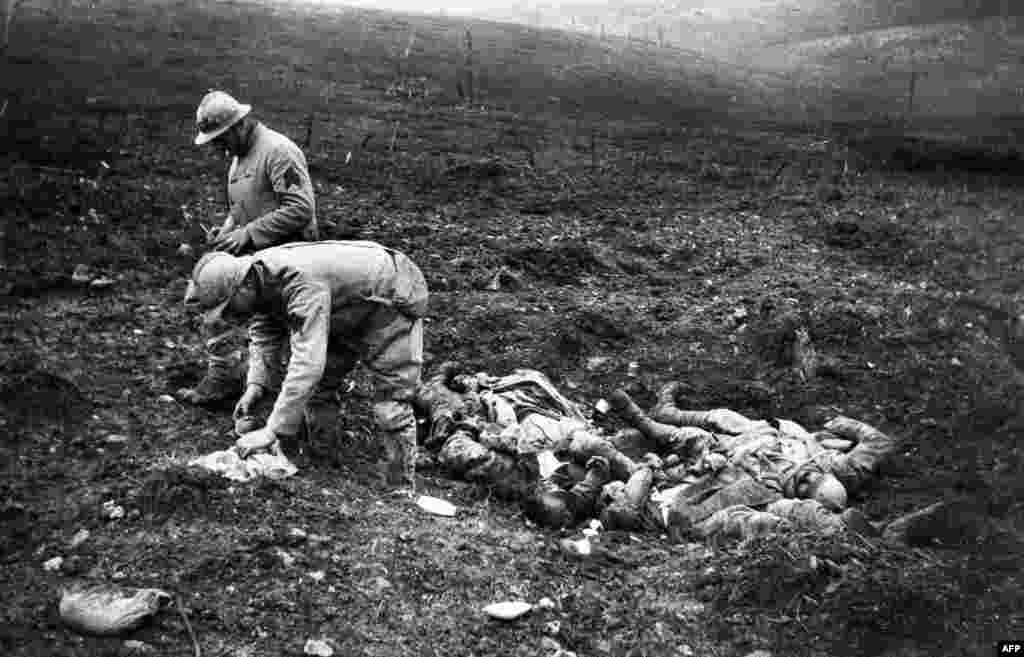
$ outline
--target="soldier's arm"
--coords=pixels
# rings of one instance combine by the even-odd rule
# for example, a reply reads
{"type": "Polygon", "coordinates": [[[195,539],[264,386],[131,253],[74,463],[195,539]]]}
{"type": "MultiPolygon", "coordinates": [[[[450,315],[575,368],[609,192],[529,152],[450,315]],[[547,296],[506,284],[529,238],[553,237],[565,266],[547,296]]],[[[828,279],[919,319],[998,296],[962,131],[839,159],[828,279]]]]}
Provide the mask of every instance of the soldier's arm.
{"type": "Polygon", "coordinates": [[[294,435],[299,431],[305,408],[321,378],[325,369],[330,328],[331,294],[325,287],[309,283],[303,283],[290,292],[287,306],[288,326],[291,353],[283,383],[266,426],[277,435],[294,435]]]}
{"type": "Polygon", "coordinates": [[[249,355],[248,370],[246,382],[247,386],[258,385],[266,391],[278,389],[281,381],[281,368],[282,351],[286,337],[286,327],[267,315],[257,314],[252,320],[248,328],[249,338],[249,355]]]}
{"type": "Polygon", "coordinates": [[[293,240],[313,218],[315,210],[315,197],[305,158],[298,149],[280,147],[275,149],[268,155],[267,168],[267,175],[278,200],[277,208],[255,219],[246,225],[245,229],[254,248],[258,250],[293,240]]]}

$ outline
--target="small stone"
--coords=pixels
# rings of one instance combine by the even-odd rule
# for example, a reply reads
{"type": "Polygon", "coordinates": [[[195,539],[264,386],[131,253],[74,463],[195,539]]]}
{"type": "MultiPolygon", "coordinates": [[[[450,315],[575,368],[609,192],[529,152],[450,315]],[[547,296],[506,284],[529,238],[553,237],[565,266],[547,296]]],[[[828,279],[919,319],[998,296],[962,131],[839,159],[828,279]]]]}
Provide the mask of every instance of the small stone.
{"type": "Polygon", "coordinates": [[[677,649],[677,654],[681,657],[693,657],[695,654],[694,650],[688,645],[684,644],[677,649]]]}
{"type": "Polygon", "coordinates": [[[164,403],[171,403],[175,402],[174,397],[168,394],[162,394],[157,399],[158,401],[164,403]]]}
{"type": "Polygon", "coordinates": [[[123,518],[125,515],[125,509],[111,500],[104,503],[101,509],[101,516],[109,520],[117,520],[123,518]]]}
{"type": "Polygon", "coordinates": [[[44,570],[48,572],[54,572],[60,570],[63,564],[64,559],[60,556],[56,556],[44,562],[43,565],[44,570]]]}
{"type": "Polygon", "coordinates": [[[192,246],[186,243],[181,243],[176,251],[179,256],[187,257],[192,255],[195,252],[192,246]]]}
{"type": "Polygon", "coordinates": [[[324,571],[313,571],[308,573],[308,577],[315,582],[322,582],[326,576],[324,571]]]}
{"type": "Polygon", "coordinates": [[[745,657],[773,657],[772,653],[768,651],[764,650],[756,650],[744,656],[745,657]]]}
{"type": "Polygon", "coordinates": [[[308,535],[306,531],[300,528],[291,528],[289,531],[289,536],[294,539],[298,539],[302,541],[306,540],[308,535]]]}
{"type": "Polygon", "coordinates": [[[592,546],[588,537],[577,540],[567,539],[563,539],[559,542],[563,552],[568,555],[578,557],[584,557],[589,556],[592,552],[592,546]]]}
{"type": "Polygon", "coordinates": [[[544,636],[541,640],[541,648],[544,652],[561,650],[561,645],[554,639],[549,636],[544,636]]]}
{"type": "Polygon", "coordinates": [[[609,402],[604,399],[600,399],[595,405],[595,409],[602,414],[607,414],[611,407],[609,402]]]}
{"type": "Polygon", "coordinates": [[[294,556],[287,552],[280,549],[276,549],[276,554],[286,568],[289,568],[294,565],[296,560],[294,556]]]}
{"type": "Polygon", "coordinates": [[[536,607],[540,609],[551,610],[556,608],[556,604],[551,598],[547,597],[543,597],[537,602],[536,607]]]}
{"type": "Polygon", "coordinates": [[[304,654],[316,657],[332,657],[334,654],[334,650],[326,641],[319,639],[316,640],[310,639],[305,642],[303,650],[304,654]]]}
{"type": "Polygon", "coordinates": [[[120,434],[108,434],[104,439],[105,442],[109,444],[122,444],[126,443],[130,440],[127,436],[120,434]]]}
{"type": "Polygon", "coordinates": [[[506,602],[494,603],[485,607],[483,611],[490,617],[502,620],[514,620],[523,616],[534,608],[531,604],[521,601],[510,601],[506,602]]]}
{"type": "Polygon", "coordinates": [[[74,268],[72,275],[72,282],[81,285],[87,285],[93,280],[88,265],[80,264],[74,268]]]}
{"type": "Polygon", "coordinates": [[[98,278],[93,280],[89,284],[91,289],[106,289],[111,287],[116,284],[116,280],[104,276],[98,278]]]}
{"type": "Polygon", "coordinates": [[[68,546],[73,549],[77,547],[86,541],[90,537],[90,532],[86,529],[81,529],[73,536],[68,546]]]}
{"type": "Polygon", "coordinates": [[[560,621],[556,620],[548,622],[544,624],[543,630],[545,634],[552,636],[558,635],[561,629],[560,621]]]}
{"type": "Polygon", "coordinates": [[[136,640],[127,640],[122,643],[122,647],[127,651],[134,654],[151,654],[155,653],[154,648],[145,642],[136,640]]]}

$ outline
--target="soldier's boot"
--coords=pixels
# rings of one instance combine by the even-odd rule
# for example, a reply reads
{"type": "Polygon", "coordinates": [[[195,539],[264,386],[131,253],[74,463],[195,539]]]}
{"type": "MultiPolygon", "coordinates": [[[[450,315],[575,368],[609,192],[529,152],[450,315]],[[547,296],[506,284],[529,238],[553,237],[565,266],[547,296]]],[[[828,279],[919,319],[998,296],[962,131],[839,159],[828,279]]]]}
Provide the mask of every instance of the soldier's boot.
{"type": "Polygon", "coordinates": [[[622,494],[602,511],[601,520],[606,529],[617,529],[631,531],[639,531],[645,528],[645,519],[643,513],[643,509],[654,481],[654,471],[649,467],[642,467],[633,473],[623,489],[622,494]]]}
{"type": "Polygon", "coordinates": [[[210,355],[208,362],[207,372],[203,379],[193,388],[183,388],[177,391],[177,395],[180,400],[189,404],[207,406],[221,404],[238,398],[241,393],[241,379],[232,364],[230,358],[210,355]]]}
{"type": "Polygon", "coordinates": [[[611,466],[607,458],[600,456],[594,456],[587,460],[586,469],[586,474],[583,480],[572,487],[569,492],[576,498],[575,506],[578,520],[593,515],[602,488],[612,480],[611,466]]]}
{"type": "Polygon", "coordinates": [[[415,418],[411,405],[403,401],[390,400],[374,403],[374,412],[377,423],[381,430],[386,460],[384,467],[384,476],[386,484],[397,488],[402,492],[415,493],[415,474],[417,451],[417,439],[415,418]]]}

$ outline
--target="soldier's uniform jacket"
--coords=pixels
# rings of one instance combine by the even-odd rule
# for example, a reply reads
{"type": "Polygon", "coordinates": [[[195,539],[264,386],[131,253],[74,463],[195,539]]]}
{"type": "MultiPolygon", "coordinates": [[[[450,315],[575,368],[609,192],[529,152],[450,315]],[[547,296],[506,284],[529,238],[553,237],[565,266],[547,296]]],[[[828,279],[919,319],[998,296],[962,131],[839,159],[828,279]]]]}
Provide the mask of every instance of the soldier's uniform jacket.
{"type": "Polygon", "coordinates": [[[252,131],[247,150],[243,156],[234,158],[228,172],[228,192],[231,216],[237,227],[245,227],[253,251],[289,242],[317,240],[318,232],[314,193],[305,157],[300,148],[289,138],[257,122],[252,131]]]}
{"type": "Polygon", "coordinates": [[[248,383],[275,390],[285,348],[290,348],[287,370],[266,427],[281,435],[293,435],[298,431],[306,404],[312,395],[324,372],[330,340],[355,336],[365,340],[373,337],[358,335],[377,309],[391,308],[415,321],[426,313],[428,294],[421,270],[404,254],[370,241],[324,241],[311,243],[294,243],[263,250],[252,255],[253,265],[259,269],[265,287],[273,291],[271,304],[255,314],[249,326],[250,348],[248,383]]]}

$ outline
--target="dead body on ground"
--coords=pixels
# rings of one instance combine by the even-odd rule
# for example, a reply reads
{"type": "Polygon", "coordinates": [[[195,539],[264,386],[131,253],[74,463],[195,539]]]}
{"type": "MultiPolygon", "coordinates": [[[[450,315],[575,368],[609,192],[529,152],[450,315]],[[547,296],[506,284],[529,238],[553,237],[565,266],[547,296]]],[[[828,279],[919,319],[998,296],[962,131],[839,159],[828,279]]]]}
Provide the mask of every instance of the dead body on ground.
{"type": "Polygon", "coordinates": [[[728,409],[682,411],[676,404],[677,383],[662,387],[657,405],[646,414],[621,390],[611,396],[611,408],[629,426],[610,436],[595,429],[573,403],[562,397],[543,373],[521,369],[506,377],[461,373],[457,365],[448,362],[420,387],[416,405],[429,424],[425,444],[448,474],[493,488],[497,495],[522,501],[527,516],[544,527],[567,528],[597,517],[605,529],[664,532],[679,540],[745,538],[792,529],[828,534],[849,531],[902,543],[908,518],[885,523],[872,522],[849,502],[879,475],[881,464],[898,450],[898,441],[866,423],[840,415],[812,433],[791,420],[753,420],[728,409]]]}

